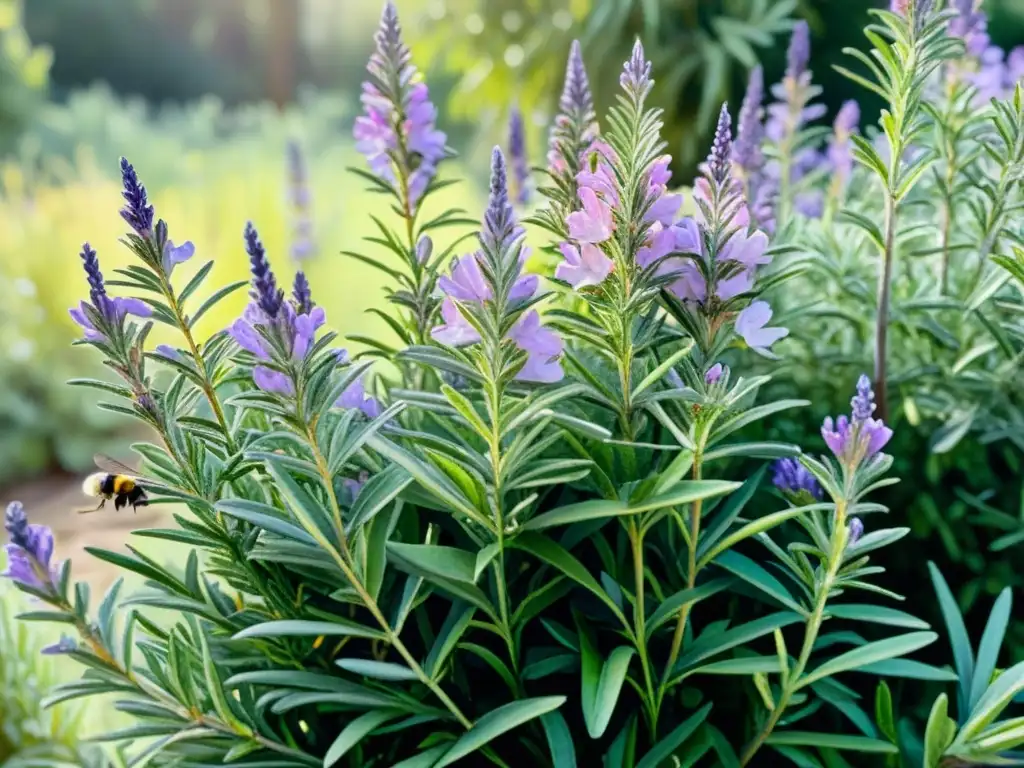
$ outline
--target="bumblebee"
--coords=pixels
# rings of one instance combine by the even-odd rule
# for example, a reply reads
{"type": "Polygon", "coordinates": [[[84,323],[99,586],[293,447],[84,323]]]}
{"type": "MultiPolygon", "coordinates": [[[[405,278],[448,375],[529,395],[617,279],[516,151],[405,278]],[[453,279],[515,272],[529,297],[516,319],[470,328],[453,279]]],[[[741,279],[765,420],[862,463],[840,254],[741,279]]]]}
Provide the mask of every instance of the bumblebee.
{"type": "Polygon", "coordinates": [[[134,510],[148,504],[148,497],[144,488],[135,475],[133,470],[123,464],[103,455],[96,455],[94,459],[97,467],[104,471],[89,475],[83,482],[83,491],[86,495],[100,499],[97,507],[77,510],[81,514],[94,512],[102,509],[108,500],[113,500],[115,509],[119,510],[130,505],[134,510]]]}

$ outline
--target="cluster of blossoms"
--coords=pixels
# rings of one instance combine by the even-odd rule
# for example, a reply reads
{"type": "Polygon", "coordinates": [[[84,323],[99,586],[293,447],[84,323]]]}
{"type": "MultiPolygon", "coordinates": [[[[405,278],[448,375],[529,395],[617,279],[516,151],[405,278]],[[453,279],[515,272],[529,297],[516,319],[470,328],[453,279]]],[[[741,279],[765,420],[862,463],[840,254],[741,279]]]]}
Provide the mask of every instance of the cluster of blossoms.
{"type": "MultiPolygon", "coordinates": [[[[253,355],[261,363],[281,362],[278,352],[283,352],[288,362],[297,364],[303,361],[315,342],[317,332],[326,322],[325,311],[313,303],[308,282],[303,272],[296,273],[291,301],[286,299],[283,290],[278,287],[263,245],[255,228],[249,222],[243,235],[250,260],[252,279],[251,301],[240,318],[231,325],[228,332],[239,346],[253,355]]],[[[258,363],[252,370],[253,381],[259,389],[288,396],[295,394],[295,385],[291,375],[274,367],[258,363]]],[[[358,408],[371,418],[380,414],[379,402],[366,394],[362,380],[357,380],[342,395],[336,405],[343,408],[358,408]]],[[[339,364],[346,361],[346,351],[337,349],[336,354],[339,364]]]]}
{"type": "Polygon", "coordinates": [[[49,593],[53,591],[58,569],[51,561],[54,550],[54,540],[52,532],[48,527],[29,523],[22,505],[18,502],[12,502],[6,509],[4,523],[10,542],[4,547],[7,557],[7,570],[1,575],[33,590],[49,593]]]}
{"type": "MultiPolygon", "coordinates": [[[[635,266],[665,283],[666,290],[687,305],[709,316],[719,316],[725,303],[753,290],[758,267],[770,263],[767,235],[757,227],[744,200],[744,184],[733,174],[731,124],[727,109],[723,106],[704,176],[695,182],[696,217],[677,218],[683,196],[668,192],[671,179],[669,155],[657,158],[647,169],[640,184],[644,198],[643,220],[634,225],[645,237],[635,256],[635,266]]],[[[612,241],[618,221],[629,222],[629,214],[621,204],[624,194],[620,159],[609,145],[595,137],[583,155],[582,169],[575,177],[580,208],[566,218],[569,241],[559,244],[563,258],[554,276],[576,288],[600,286],[616,268],[612,241]]],[[[752,349],[765,353],[774,342],[787,334],[786,329],[766,327],[772,313],[766,301],[754,301],[736,316],[736,331],[752,349]]],[[[650,65],[643,59],[643,49],[638,42],[620,80],[628,95],[645,93],[651,88],[650,65]]]]}
{"type": "Polygon", "coordinates": [[[354,134],[357,148],[366,158],[374,174],[392,186],[410,212],[414,212],[436,173],[438,164],[446,155],[446,135],[435,127],[437,112],[430,100],[428,90],[411,61],[411,54],[403,40],[396,9],[390,0],[385,6],[379,28],[375,36],[376,48],[368,63],[369,81],[363,83],[361,101],[366,113],[355,120],[354,134]]]}
{"type": "Polygon", "coordinates": [[[831,451],[845,469],[852,473],[864,462],[875,456],[888,442],[894,433],[882,420],[871,418],[875,409],[874,396],[870,381],[866,375],[861,375],[857,383],[857,393],[851,401],[851,416],[840,415],[834,422],[830,416],[825,419],[821,429],[822,436],[831,451]]]}
{"type": "Polygon", "coordinates": [[[1018,83],[1024,79],[1024,46],[1017,46],[1008,53],[998,46],[992,44],[987,31],[988,21],[986,14],[981,9],[979,0],[950,0],[950,5],[958,14],[949,21],[948,33],[952,36],[962,39],[969,59],[966,67],[960,62],[950,68],[950,75],[953,79],[966,81],[976,89],[973,102],[975,106],[984,106],[992,99],[1004,99],[1009,97],[1018,83]]]}
{"type": "Polygon", "coordinates": [[[112,328],[119,328],[128,315],[146,318],[152,315],[152,309],[142,301],[136,298],[112,297],[107,294],[96,251],[88,243],[84,243],[80,255],[90,288],[88,301],[82,300],[77,307],[72,307],[69,311],[70,316],[83,330],[83,336],[87,341],[102,342],[107,340],[106,334],[101,328],[105,325],[112,328]]]}
{"type": "Polygon", "coordinates": [[[288,176],[287,197],[292,223],[292,238],[290,248],[292,258],[300,262],[314,255],[315,251],[315,243],[313,237],[313,221],[311,211],[311,196],[308,177],[307,165],[300,146],[293,140],[287,143],[287,170],[288,176]]]}
{"type": "MultiPolygon", "coordinates": [[[[497,299],[492,273],[486,275],[482,265],[485,258],[483,251],[478,251],[453,259],[450,274],[439,278],[438,286],[444,295],[441,310],[443,323],[432,330],[432,337],[442,344],[458,347],[481,342],[481,336],[475,324],[467,317],[467,312],[482,311],[497,299]]],[[[526,231],[517,223],[508,195],[507,173],[502,152],[496,147],[493,152],[490,197],[480,237],[481,245],[492,253],[512,254],[516,265],[510,288],[502,300],[512,310],[531,301],[539,288],[539,277],[520,273],[530,250],[521,243],[526,231]]],[[[559,358],[563,350],[563,342],[557,334],[543,326],[536,310],[528,309],[511,327],[506,336],[528,357],[515,377],[522,381],[549,383],[561,380],[564,374],[559,358]]]]}

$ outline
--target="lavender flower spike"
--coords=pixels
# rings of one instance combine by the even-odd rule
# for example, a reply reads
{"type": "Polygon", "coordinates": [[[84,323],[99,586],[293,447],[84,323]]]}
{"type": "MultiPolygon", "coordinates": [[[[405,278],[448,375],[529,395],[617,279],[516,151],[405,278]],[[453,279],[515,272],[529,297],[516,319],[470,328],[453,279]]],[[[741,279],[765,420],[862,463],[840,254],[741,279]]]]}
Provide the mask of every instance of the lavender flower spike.
{"type": "Polygon", "coordinates": [[[710,153],[707,162],[711,178],[718,184],[724,183],[730,174],[730,166],[729,162],[732,149],[731,126],[731,118],[728,111],[728,103],[723,103],[720,113],[710,153]]]}
{"type": "Polygon", "coordinates": [[[96,251],[86,242],[80,254],[90,289],[90,302],[81,301],[78,307],[72,307],[69,311],[70,316],[84,330],[84,336],[87,341],[102,342],[106,340],[106,334],[95,326],[94,319],[97,314],[108,323],[118,326],[129,313],[139,317],[148,317],[152,315],[152,309],[144,302],[135,298],[111,298],[107,294],[96,251]]]}
{"type": "Polygon", "coordinates": [[[796,81],[807,69],[810,57],[810,32],[808,23],[802,20],[797,22],[794,28],[787,54],[787,62],[786,77],[796,81]]]}
{"type": "Polygon", "coordinates": [[[304,314],[308,315],[312,311],[315,306],[311,296],[311,291],[309,283],[303,271],[298,271],[295,276],[293,290],[293,295],[296,311],[300,315],[304,314]]]}
{"type": "Polygon", "coordinates": [[[571,45],[566,71],[564,87],[559,103],[560,110],[565,114],[589,114],[594,112],[594,104],[588,77],[582,55],[580,43],[575,39],[571,45]]]}
{"type": "Polygon", "coordinates": [[[5,514],[5,528],[11,541],[5,547],[8,563],[8,570],[1,575],[11,579],[17,584],[33,589],[47,591],[54,591],[54,576],[52,572],[50,561],[53,555],[54,543],[52,532],[48,527],[40,525],[30,525],[21,502],[15,501],[8,505],[5,514]]]}
{"type": "Polygon", "coordinates": [[[625,64],[624,69],[620,77],[620,86],[625,90],[633,94],[635,98],[640,99],[646,96],[653,85],[651,78],[651,63],[647,61],[641,41],[637,39],[634,44],[630,58],[625,64]]]}
{"type": "Polygon", "coordinates": [[[530,179],[526,145],[525,127],[522,113],[517,106],[513,106],[510,113],[509,126],[509,157],[512,168],[515,187],[514,199],[518,206],[524,206],[529,203],[530,195],[529,183],[530,179]]]}
{"type": "Polygon", "coordinates": [[[746,92],[738,118],[737,135],[732,148],[732,161],[747,176],[760,171],[764,163],[764,159],[761,145],[763,138],[762,105],[764,94],[763,70],[760,65],[751,70],[746,92]]]}
{"type": "Polygon", "coordinates": [[[875,409],[874,396],[870,381],[866,375],[862,375],[857,382],[857,393],[851,401],[851,419],[841,415],[834,421],[830,416],[824,420],[821,431],[824,440],[832,452],[844,467],[851,471],[855,470],[862,462],[871,458],[885,446],[892,436],[893,432],[881,419],[873,419],[872,415],[875,409]]]}
{"type": "Polygon", "coordinates": [[[148,202],[146,190],[139,180],[134,168],[125,157],[121,157],[120,164],[123,186],[123,196],[126,202],[120,213],[122,217],[140,237],[147,238],[151,237],[153,233],[154,209],[148,202]]]}
{"type": "Polygon", "coordinates": [[[483,229],[480,236],[483,244],[497,253],[511,246],[512,242],[523,234],[523,229],[517,224],[513,210],[509,201],[507,171],[504,156],[500,148],[496,146],[492,151],[489,204],[484,216],[483,229]]]}
{"type": "Polygon", "coordinates": [[[253,224],[248,221],[244,231],[246,250],[250,258],[251,270],[253,277],[253,288],[250,295],[253,300],[265,314],[268,319],[276,318],[281,309],[284,298],[284,292],[277,288],[275,276],[271,270],[266,254],[265,249],[253,224]]]}
{"type": "Polygon", "coordinates": [[[807,494],[813,499],[819,500],[823,498],[824,492],[817,480],[799,460],[790,456],[776,461],[773,465],[773,484],[781,491],[787,495],[798,498],[803,494],[807,494]]]}

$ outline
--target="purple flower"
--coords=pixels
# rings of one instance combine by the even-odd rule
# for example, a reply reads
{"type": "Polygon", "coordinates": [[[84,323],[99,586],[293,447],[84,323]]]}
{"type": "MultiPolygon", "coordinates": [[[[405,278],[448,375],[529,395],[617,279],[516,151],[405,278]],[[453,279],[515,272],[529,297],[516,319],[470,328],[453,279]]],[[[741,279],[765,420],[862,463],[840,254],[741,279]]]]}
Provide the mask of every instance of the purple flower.
{"type": "Polygon", "coordinates": [[[567,63],[563,90],[559,102],[559,113],[554,120],[549,137],[549,146],[547,158],[549,169],[552,173],[563,173],[572,172],[578,167],[579,159],[584,151],[597,136],[597,127],[593,100],[579,42],[574,40],[571,47],[567,63]]]}
{"type": "Polygon", "coordinates": [[[298,271],[295,276],[293,287],[293,296],[296,312],[300,314],[308,315],[313,309],[315,305],[312,299],[310,285],[303,271],[298,271]]]}
{"type": "Polygon", "coordinates": [[[354,131],[357,148],[367,159],[372,171],[393,186],[401,177],[406,183],[404,198],[411,210],[415,209],[436,173],[438,163],[445,158],[446,135],[435,127],[437,112],[430,100],[426,84],[421,81],[408,49],[403,40],[397,13],[393,3],[389,1],[385,6],[375,40],[376,47],[367,67],[373,81],[363,83],[362,103],[366,113],[356,119],[354,131]]]}
{"type": "Polygon", "coordinates": [[[788,457],[777,460],[773,465],[773,483],[779,490],[788,495],[798,497],[804,494],[809,495],[811,499],[823,499],[824,492],[817,480],[803,464],[796,458],[788,457]]]}
{"type": "Polygon", "coordinates": [[[195,254],[195,247],[191,241],[187,241],[179,246],[175,246],[172,240],[167,240],[164,245],[162,263],[164,274],[170,276],[173,270],[176,265],[188,261],[195,254]]]}
{"type": "Polygon", "coordinates": [[[768,348],[777,341],[789,334],[788,329],[779,327],[766,327],[771,318],[773,313],[769,304],[761,299],[751,304],[739,313],[735,325],[736,331],[750,348],[763,355],[770,355],[768,348]]]}
{"type": "Polygon", "coordinates": [[[135,170],[125,157],[121,157],[120,164],[123,186],[122,194],[125,200],[125,205],[120,212],[121,216],[140,237],[147,238],[153,235],[154,209],[148,202],[146,190],[139,180],[135,170]]]}
{"type": "Polygon", "coordinates": [[[381,406],[377,399],[366,393],[364,379],[360,377],[347,387],[335,403],[335,407],[346,409],[358,409],[369,418],[373,419],[381,414],[381,406]]]}
{"type": "Polygon", "coordinates": [[[8,565],[7,571],[0,575],[11,579],[17,584],[37,590],[50,591],[54,590],[54,576],[51,563],[54,547],[53,532],[46,526],[29,524],[27,516],[21,503],[16,501],[9,504],[5,513],[5,528],[9,536],[9,542],[5,547],[8,565]]]}
{"type": "Polygon", "coordinates": [[[350,497],[350,503],[354,502],[362,489],[369,480],[369,473],[364,470],[359,473],[358,478],[345,478],[342,482],[343,486],[350,497]]]}
{"type": "Polygon", "coordinates": [[[310,214],[311,196],[306,165],[300,145],[291,139],[287,144],[287,166],[289,183],[288,192],[288,201],[291,207],[292,227],[291,255],[297,262],[307,258],[315,253],[315,244],[313,240],[313,222],[310,214]]]}
{"type": "Polygon", "coordinates": [[[89,341],[100,342],[106,341],[106,335],[95,326],[93,315],[97,315],[112,326],[120,327],[127,315],[131,314],[138,317],[151,317],[152,309],[144,302],[136,298],[108,297],[96,252],[86,242],[80,254],[90,289],[90,302],[82,301],[78,306],[70,309],[69,314],[84,331],[84,338],[89,341]]]}
{"type": "Polygon", "coordinates": [[[732,161],[742,173],[747,175],[759,173],[763,167],[764,159],[761,147],[764,132],[762,103],[764,96],[763,70],[760,65],[751,70],[746,91],[739,115],[736,139],[732,146],[732,161]]]}
{"type": "Polygon", "coordinates": [[[56,643],[45,647],[40,651],[44,655],[64,655],[72,653],[78,650],[78,645],[74,639],[62,634],[59,641],[56,643]]]}
{"type": "Polygon", "coordinates": [[[284,300],[284,291],[277,288],[276,279],[271,269],[264,247],[252,222],[247,222],[244,232],[246,250],[249,256],[253,287],[249,294],[270,321],[275,319],[280,311],[284,300]]]}
{"type": "Polygon", "coordinates": [[[155,349],[156,354],[169,359],[178,361],[182,360],[181,354],[174,348],[165,344],[160,344],[155,349]]]}
{"type": "Polygon", "coordinates": [[[850,519],[848,526],[848,533],[847,546],[851,546],[857,543],[863,534],[864,528],[862,521],[857,516],[850,519]]]}
{"type": "Polygon", "coordinates": [[[858,103],[853,100],[848,100],[842,106],[835,119],[833,135],[830,139],[827,151],[827,161],[832,173],[832,189],[837,192],[841,191],[845,186],[853,172],[854,160],[851,137],[856,132],[860,117],[860,109],[858,103]]]}
{"type": "Polygon", "coordinates": [[[887,444],[893,433],[881,419],[873,419],[872,415],[875,408],[874,397],[870,381],[866,375],[862,375],[857,382],[857,393],[851,401],[851,419],[843,415],[834,420],[830,416],[824,420],[821,431],[826,444],[842,465],[852,471],[864,461],[870,459],[887,444]]]}
{"type": "Polygon", "coordinates": [[[576,288],[599,285],[611,272],[615,264],[596,245],[589,243],[583,243],[578,247],[569,243],[563,243],[558,246],[565,260],[556,267],[555,277],[568,283],[576,288]]]}
{"type": "Polygon", "coordinates": [[[810,32],[808,23],[802,20],[795,23],[787,54],[787,67],[785,75],[787,79],[799,80],[806,71],[810,56],[810,32]]]}
{"type": "Polygon", "coordinates": [[[625,63],[623,71],[620,77],[620,86],[637,99],[645,97],[653,85],[651,78],[651,63],[646,60],[645,53],[641,42],[638,38],[634,44],[629,60],[625,63]]]}
{"type": "Polygon", "coordinates": [[[726,181],[730,172],[730,167],[729,163],[732,152],[731,129],[731,118],[728,111],[728,104],[724,102],[721,108],[711,149],[707,162],[710,178],[720,184],[726,181]]]}
{"type": "Polygon", "coordinates": [[[422,235],[418,241],[415,248],[415,257],[418,264],[425,265],[429,262],[433,251],[433,244],[431,238],[426,235],[422,235]]]}
{"type": "Polygon", "coordinates": [[[958,15],[951,19],[948,26],[949,36],[963,38],[968,55],[978,57],[988,48],[990,40],[987,30],[987,15],[981,10],[980,5],[976,0],[952,0],[951,6],[956,10],[958,15]]]}
{"type": "MultiPolygon", "coordinates": [[[[317,331],[326,323],[326,312],[313,302],[308,281],[301,271],[296,274],[293,290],[294,303],[285,302],[284,291],[278,288],[266,254],[254,227],[249,223],[245,231],[246,248],[250,256],[253,288],[250,293],[252,300],[243,313],[228,329],[228,333],[240,347],[254,355],[258,360],[269,362],[274,358],[274,348],[257,328],[273,336],[286,349],[291,362],[302,362],[315,341],[317,331]]],[[[288,374],[271,366],[256,365],[252,372],[254,382],[259,389],[288,396],[295,393],[294,383],[288,374]]],[[[277,360],[278,366],[287,361],[277,360]]]]}
{"type": "Polygon", "coordinates": [[[708,369],[705,375],[705,382],[709,385],[713,385],[719,382],[723,375],[724,369],[722,363],[716,363],[708,369]]]}
{"type": "Polygon", "coordinates": [[[527,353],[527,361],[516,375],[517,380],[545,383],[558,382],[564,375],[559,358],[563,350],[563,340],[554,332],[542,326],[538,313],[534,310],[529,310],[509,332],[508,337],[514,341],[518,348],[527,353]]]}
{"type": "Polygon", "coordinates": [[[513,106],[510,111],[509,126],[509,157],[513,172],[514,186],[515,191],[514,198],[517,204],[521,206],[528,205],[530,196],[529,177],[529,166],[527,154],[524,120],[521,112],[517,106],[513,106]]]}
{"type": "MultiPolygon", "coordinates": [[[[520,304],[533,296],[540,284],[537,276],[519,274],[526,257],[520,241],[525,233],[516,220],[507,194],[507,177],[503,157],[499,148],[493,151],[489,204],[485,213],[483,231],[478,235],[483,251],[454,260],[450,275],[439,278],[438,286],[446,295],[441,308],[443,324],[432,329],[432,338],[441,343],[455,347],[480,341],[480,335],[455,301],[465,305],[466,311],[474,313],[497,298],[503,302],[498,312],[512,312],[520,304]],[[491,280],[495,274],[508,275],[513,267],[516,271],[507,296],[496,296],[491,280]],[[481,265],[481,261],[487,265],[486,272],[481,265]]],[[[557,359],[563,349],[561,339],[551,331],[542,327],[538,313],[532,310],[518,319],[506,336],[528,355],[526,364],[517,374],[516,379],[533,381],[554,381],[561,378],[562,372],[557,359]]]]}

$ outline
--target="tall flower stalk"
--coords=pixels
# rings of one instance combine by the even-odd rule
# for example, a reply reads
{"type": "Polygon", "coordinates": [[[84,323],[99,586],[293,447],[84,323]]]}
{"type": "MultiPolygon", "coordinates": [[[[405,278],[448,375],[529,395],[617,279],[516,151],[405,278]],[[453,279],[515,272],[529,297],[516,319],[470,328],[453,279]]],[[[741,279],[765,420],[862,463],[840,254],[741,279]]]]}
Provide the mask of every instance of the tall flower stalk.
{"type": "Polygon", "coordinates": [[[368,80],[363,83],[361,100],[365,111],[355,122],[354,133],[357,148],[367,159],[369,171],[355,171],[376,189],[391,196],[402,221],[401,232],[394,232],[380,220],[375,218],[381,236],[373,241],[388,248],[400,261],[404,269],[399,271],[374,258],[351,252],[346,253],[380,270],[399,283],[391,292],[390,299],[411,313],[405,329],[399,333],[407,344],[422,343],[427,339],[437,308],[434,298],[436,271],[430,261],[429,233],[433,228],[462,222],[458,211],[451,210],[427,222],[419,220],[425,198],[437,187],[438,164],[451,155],[445,144],[447,136],[436,127],[437,110],[429,98],[428,88],[411,59],[411,54],[403,38],[395,5],[390,0],[385,5],[375,39],[375,49],[368,63],[368,80]]]}
{"type": "Polygon", "coordinates": [[[860,222],[880,250],[881,258],[878,280],[874,353],[874,388],[877,395],[879,412],[885,419],[889,412],[887,370],[889,321],[891,309],[891,287],[901,204],[934,160],[931,153],[920,153],[911,160],[908,151],[928,125],[928,119],[921,107],[922,94],[927,81],[942,63],[962,51],[962,44],[948,35],[946,29],[950,14],[936,9],[932,0],[908,0],[888,11],[872,11],[879,21],[868,28],[884,48],[871,52],[891,62],[891,66],[880,70],[871,55],[853,50],[849,51],[869,69],[873,80],[841,68],[841,72],[883,97],[888,105],[883,110],[882,126],[889,156],[884,160],[872,145],[860,137],[854,137],[857,159],[878,177],[883,187],[884,211],[881,230],[869,222],[860,222]]]}
{"type": "Polygon", "coordinates": [[[800,500],[828,495],[832,503],[814,506],[826,508],[797,519],[807,532],[814,546],[810,550],[819,561],[814,565],[801,553],[807,567],[800,568],[810,599],[804,607],[804,631],[799,653],[794,662],[789,658],[781,633],[776,630],[776,641],[781,666],[779,689],[772,695],[768,713],[755,736],[748,742],[740,757],[740,766],[748,765],[768,739],[799,691],[826,675],[808,669],[826,614],[828,602],[842,590],[859,588],[858,571],[867,562],[857,545],[863,533],[863,524],[856,514],[864,496],[873,489],[892,482],[884,477],[893,460],[880,452],[893,434],[881,419],[874,418],[875,402],[869,378],[863,374],[857,382],[856,393],[851,402],[851,415],[825,419],[820,432],[835,461],[802,457],[798,465],[794,459],[777,469],[775,483],[787,496],[800,500]]]}

